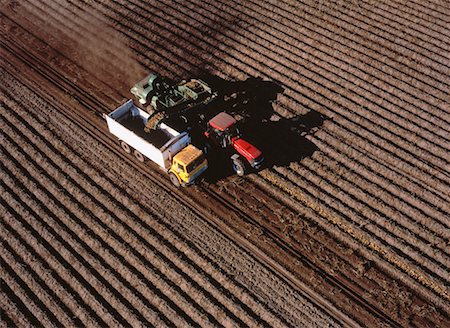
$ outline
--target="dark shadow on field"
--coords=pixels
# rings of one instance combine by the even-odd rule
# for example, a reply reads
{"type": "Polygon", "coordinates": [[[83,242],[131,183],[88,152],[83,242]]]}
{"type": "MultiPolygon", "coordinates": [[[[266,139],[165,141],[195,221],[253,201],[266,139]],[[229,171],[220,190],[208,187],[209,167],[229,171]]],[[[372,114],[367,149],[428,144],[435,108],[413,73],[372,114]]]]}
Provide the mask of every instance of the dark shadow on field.
{"type": "MultiPolygon", "coordinates": [[[[297,162],[312,155],[319,148],[305,137],[315,132],[324,122],[327,118],[312,109],[304,115],[297,116],[287,119],[276,114],[272,104],[284,90],[280,84],[272,81],[267,81],[257,78],[250,78],[244,81],[227,81],[213,75],[205,75],[200,77],[223,97],[212,105],[207,111],[210,117],[206,117],[205,122],[222,110],[242,119],[238,123],[244,139],[250,142],[262,151],[265,157],[265,163],[262,169],[273,166],[287,166],[292,162],[297,162]]],[[[218,156],[210,156],[210,166],[205,177],[207,181],[212,183],[234,174],[231,168],[231,159],[218,156]]]]}

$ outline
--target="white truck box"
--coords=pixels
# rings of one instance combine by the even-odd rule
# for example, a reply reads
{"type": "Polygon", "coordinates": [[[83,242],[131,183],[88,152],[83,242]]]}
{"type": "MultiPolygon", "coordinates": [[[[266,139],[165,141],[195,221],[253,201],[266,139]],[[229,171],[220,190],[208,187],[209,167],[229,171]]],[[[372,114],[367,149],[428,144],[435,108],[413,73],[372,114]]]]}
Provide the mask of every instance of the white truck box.
{"type": "Polygon", "coordinates": [[[167,171],[171,166],[172,157],[188,145],[191,141],[189,134],[185,132],[179,132],[163,123],[161,124],[159,128],[148,133],[143,130],[150,115],[133,104],[133,100],[129,100],[109,114],[104,114],[110,133],[114,135],[120,140],[125,142],[151,160],[167,171]]]}

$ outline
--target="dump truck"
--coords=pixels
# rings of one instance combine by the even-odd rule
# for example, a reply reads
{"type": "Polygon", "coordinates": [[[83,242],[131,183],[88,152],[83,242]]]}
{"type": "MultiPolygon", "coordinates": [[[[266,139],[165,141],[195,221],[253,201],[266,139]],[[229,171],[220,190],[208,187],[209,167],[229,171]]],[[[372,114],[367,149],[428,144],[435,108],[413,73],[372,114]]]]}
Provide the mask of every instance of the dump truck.
{"type": "Polygon", "coordinates": [[[117,137],[122,148],[127,153],[132,153],[139,161],[144,162],[146,157],[168,173],[170,181],[177,187],[190,185],[194,183],[207,168],[208,164],[203,152],[191,144],[191,137],[187,131],[178,131],[162,122],[157,128],[150,131],[145,131],[145,127],[150,115],[136,106],[131,99],[129,100],[109,114],[104,114],[110,133],[117,137]]]}

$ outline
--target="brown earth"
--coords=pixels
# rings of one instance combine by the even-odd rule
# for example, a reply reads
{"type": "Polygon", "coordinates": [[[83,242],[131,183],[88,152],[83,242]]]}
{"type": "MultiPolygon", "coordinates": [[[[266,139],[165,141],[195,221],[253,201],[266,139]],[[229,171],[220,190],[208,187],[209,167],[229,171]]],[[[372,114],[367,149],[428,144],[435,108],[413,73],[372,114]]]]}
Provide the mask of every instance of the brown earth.
{"type": "Polygon", "coordinates": [[[1,310],[2,326],[298,326],[450,327],[450,225],[448,219],[450,199],[449,145],[450,117],[450,6],[444,1],[255,1],[147,1],[11,0],[1,3],[1,196],[1,310]],[[131,96],[127,89],[151,70],[174,79],[202,76],[224,93],[238,92],[235,109],[243,118],[243,130],[264,152],[268,162],[264,169],[240,178],[213,168],[200,184],[183,190],[173,188],[164,173],[151,163],[142,164],[123,154],[101,118],[131,96]],[[244,93],[251,101],[242,103],[244,93]]]}

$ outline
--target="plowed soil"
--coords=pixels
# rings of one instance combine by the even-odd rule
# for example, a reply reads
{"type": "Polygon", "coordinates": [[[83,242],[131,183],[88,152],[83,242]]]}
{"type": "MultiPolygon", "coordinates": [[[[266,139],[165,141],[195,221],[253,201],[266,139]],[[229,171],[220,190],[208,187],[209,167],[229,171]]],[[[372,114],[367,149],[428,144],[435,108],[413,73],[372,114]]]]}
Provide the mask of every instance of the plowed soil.
{"type": "Polygon", "coordinates": [[[450,327],[450,114],[450,4],[442,0],[386,1],[290,0],[162,1],[5,0],[0,3],[1,79],[0,91],[1,161],[1,326],[88,326],[171,326],[371,327],[450,327]],[[102,118],[130,97],[129,88],[151,71],[176,80],[201,76],[229,100],[225,105],[241,118],[245,135],[265,153],[266,167],[240,178],[214,166],[197,185],[183,189],[173,188],[165,173],[149,161],[142,164],[123,152],[102,118]]]}

